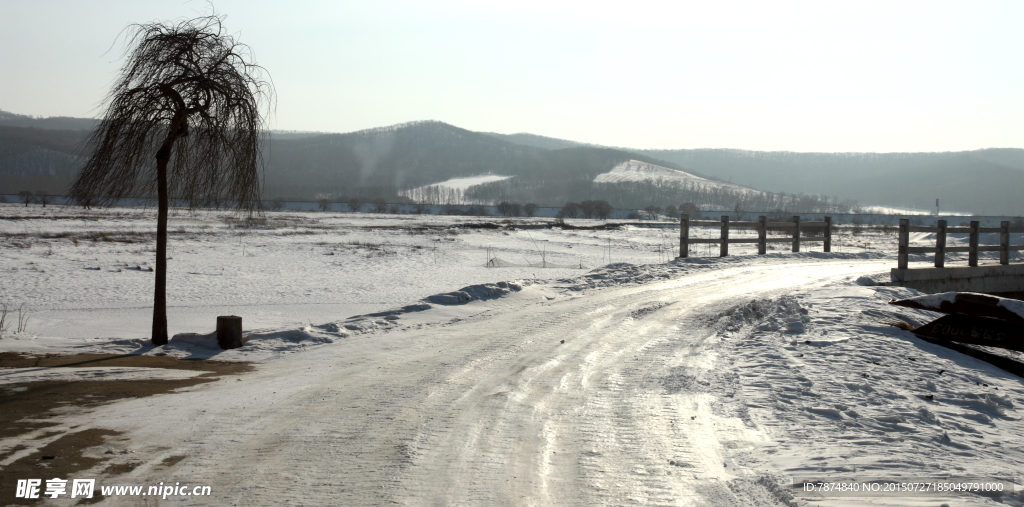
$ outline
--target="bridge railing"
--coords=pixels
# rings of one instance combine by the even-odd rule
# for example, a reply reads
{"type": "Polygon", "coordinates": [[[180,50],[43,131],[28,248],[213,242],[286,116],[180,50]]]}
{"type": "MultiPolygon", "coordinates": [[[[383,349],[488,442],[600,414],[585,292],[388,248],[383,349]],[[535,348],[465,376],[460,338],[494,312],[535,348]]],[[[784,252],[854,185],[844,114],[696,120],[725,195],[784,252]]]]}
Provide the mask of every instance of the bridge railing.
{"type": "Polygon", "coordinates": [[[757,221],[740,221],[730,222],[729,216],[722,216],[720,221],[702,220],[690,220],[689,215],[683,214],[680,218],[680,258],[688,257],[690,244],[720,244],[720,257],[728,256],[729,244],[758,244],[758,255],[766,255],[768,243],[791,243],[793,252],[800,252],[801,242],[823,242],[823,252],[831,252],[832,220],[831,216],[825,216],[823,221],[813,221],[801,222],[800,216],[794,216],[791,221],[768,221],[767,217],[762,215],[757,221]],[[690,227],[720,227],[720,238],[690,238],[690,227]],[[730,229],[753,229],[757,231],[758,238],[729,238],[730,229]],[[790,237],[767,238],[768,229],[790,231],[790,237]],[[805,231],[812,228],[823,228],[824,233],[823,237],[801,235],[801,230],[805,231]]]}
{"type": "Polygon", "coordinates": [[[1002,221],[999,227],[980,227],[980,221],[970,221],[968,227],[949,227],[946,220],[938,220],[936,226],[911,226],[909,219],[900,219],[898,236],[899,240],[898,261],[897,269],[904,269],[908,268],[909,254],[934,253],[934,265],[938,268],[945,267],[945,257],[946,253],[968,252],[968,265],[973,267],[978,265],[978,252],[999,251],[999,263],[1003,265],[1009,264],[1010,251],[1019,251],[1024,250],[1024,245],[1018,245],[1014,246],[1010,244],[1010,232],[1024,232],[1022,228],[1011,228],[1009,221],[1002,221]],[[914,232],[936,233],[935,247],[920,247],[910,246],[909,234],[914,232]],[[968,247],[947,247],[947,234],[969,234],[968,247]],[[980,234],[999,233],[999,245],[979,245],[980,234]]]}

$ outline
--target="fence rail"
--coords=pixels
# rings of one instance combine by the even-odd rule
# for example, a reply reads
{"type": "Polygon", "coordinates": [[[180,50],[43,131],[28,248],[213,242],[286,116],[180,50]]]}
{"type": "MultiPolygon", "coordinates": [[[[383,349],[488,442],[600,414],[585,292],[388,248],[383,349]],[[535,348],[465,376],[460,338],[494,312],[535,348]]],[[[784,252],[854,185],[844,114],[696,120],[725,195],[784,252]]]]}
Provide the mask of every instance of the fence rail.
{"type": "Polygon", "coordinates": [[[824,221],[801,222],[799,216],[794,216],[792,221],[768,221],[766,216],[760,216],[758,221],[740,221],[730,222],[728,215],[722,216],[720,221],[700,220],[690,220],[688,215],[684,214],[680,216],[680,258],[688,257],[690,244],[707,244],[716,243],[720,244],[720,257],[728,256],[728,244],[758,244],[758,255],[766,255],[768,243],[791,243],[793,252],[799,252],[801,242],[823,242],[824,252],[831,252],[832,218],[828,216],[824,217],[824,221]],[[720,227],[720,238],[699,238],[690,239],[689,234],[690,227],[720,227]],[[757,231],[758,238],[741,238],[733,239],[729,238],[729,232],[731,228],[744,229],[753,229],[757,231]],[[791,229],[791,237],[767,238],[768,228],[777,229],[791,229]],[[824,237],[813,237],[801,236],[801,228],[824,228],[824,237]]]}
{"type": "Polygon", "coordinates": [[[899,232],[898,269],[907,269],[909,260],[909,254],[934,253],[934,264],[937,269],[945,266],[945,253],[968,253],[968,266],[978,266],[978,252],[1000,252],[999,263],[1003,265],[1009,264],[1009,251],[1024,251],[1024,245],[1010,246],[1010,232],[1022,232],[1021,228],[1011,228],[1008,221],[1002,221],[999,227],[980,227],[980,221],[971,221],[968,227],[948,227],[946,220],[938,220],[936,226],[911,226],[908,219],[900,219],[899,226],[899,232]],[[912,232],[936,233],[936,247],[913,247],[909,245],[909,235],[912,232]],[[965,234],[969,234],[969,247],[946,247],[947,234],[965,234]],[[979,246],[979,235],[986,233],[999,233],[999,245],[979,246]]]}

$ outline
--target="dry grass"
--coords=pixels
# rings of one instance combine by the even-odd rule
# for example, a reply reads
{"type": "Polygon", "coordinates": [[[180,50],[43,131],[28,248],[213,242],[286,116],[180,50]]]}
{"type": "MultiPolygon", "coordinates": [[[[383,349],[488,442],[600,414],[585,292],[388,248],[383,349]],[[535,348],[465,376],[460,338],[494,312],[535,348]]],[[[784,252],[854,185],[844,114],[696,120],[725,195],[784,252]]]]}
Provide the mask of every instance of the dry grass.
{"type": "MultiPolygon", "coordinates": [[[[11,312],[15,311],[14,307],[5,302],[0,303],[0,337],[2,337],[3,333],[15,326],[11,312]]],[[[17,322],[13,332],[18,333],[23,333],[26,329],[29,318],[28,313],[23,302],[17,309],[17,322]]]]}
{"type": "Polygon", "coordinates": [[[67,239],[77,246],[80,241],[106,242],[129,243],[155,242],[155,232],[125,231],[99,231],[79,232],[64,231],[48,233],[0,233],[0,239],[9,239],[12,245],[19,248],[29,248],[36,242],[57,239],[67,239]]]}

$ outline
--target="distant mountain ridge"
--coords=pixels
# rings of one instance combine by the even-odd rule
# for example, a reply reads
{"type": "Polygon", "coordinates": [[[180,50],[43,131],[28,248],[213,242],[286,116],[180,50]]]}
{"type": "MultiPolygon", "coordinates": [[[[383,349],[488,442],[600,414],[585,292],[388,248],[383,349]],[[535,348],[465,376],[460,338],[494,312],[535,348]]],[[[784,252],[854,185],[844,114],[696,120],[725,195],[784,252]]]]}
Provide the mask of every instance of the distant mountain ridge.
{"type": "Polygon", "coordinates": [[[579,180],[588,181],[624,161],[635,158],[662,165],[674,166],[671,162],[657,161],[649,157],[606,148],[578,147],[552,150],[524,144],[434,121],[422,121],[344,134],[333,134],[290,140],[274,140],[266,172],[266,187],[291,196],[313,187],[320,193],[339,197],[360,193],[392,194],[401,190],[433,184],[454,178],[492,174],[532,180],[549,180],[553,189],[564,188],[579,180]]]}
{"type": "Polygon", "coordinates": [[[984,215],[1024,214],[1024,203],[1020,189],[1024,187],[1024,149],[988,149],[958,152],[918,153],[820,153],[764,152],[728,149],[696,149],[692,150],[641,150],[645,154],[730,181],[768,191],[838,194],[855,200],[864,205],[883,205],[920,209],[933,209],[937,197],[943,210],[971,212],[984,215]]]}
{"type": "MultiPolygon", "coordinates": [[[[764,191],[836,196],[866,204],[931,210],[937,197],[945,210],[997,215],[1024,215],[1024,200],[1019,197],[1024,184],[1024,149],[1009,148],[937,153],[817,153],[767,152],[727,149],[641,150],[600,146],[525,133],[505,134],[474,132],[437,121],[424,121],[341,134],[305,132],[274,132],[267,150],[266,195],[302,198],[324,195],[340,198],[352,195],[397,195],[400,190],[429,185],[453,178],[493,174],[513,177],[478,191],[480,198],[515,196],[550,205],[560,204],[559,200],[578,198],[590,189],[596,176],[630,160],[690,173],[696,176],[741,185],[764,191]]],[[[70,183],[82,162],[80,145],[98,120],[66,117],[40,118],[0,111],[0,193],[14,193],[23,189],[60,192],[70,183]]],[[[671,191],[650,191],[635,187],[630,194],[630,205],[637,205],[647,194],[650,199],[671,199],[671,191]]],[[[678,202],[649,202],[661,206],[678,202]]]]}
{"type": "Polygon", "coordinates": [[[81,130],[90,131],[95,128],[98,123],[97,119],[66,117],[56,117],[38,118],[26,115],[22,115],[0,110],[0,126],[34,128],[48,130],[70,130],[74,131],[81,130]]]}
{"type": "MultiPolygon", "coordinates": [[[[644,154],[656,159],[670,162],[692,173],[771,192],[835,195],[855,200],[864,205],[884,205],[915,209],[934,209],[935,199],[940,199],[941,209],[988,215],[1024,215],[1024,202],[1018,189],[1024,188],[1024,148],[994,148],[956,152],[878,153],[868,152],[809,153],[782,151],[769,152],[735,149],[690,149],[668,150],[616,148],[623,151],[644,154]]],[[[554,148],[570,146],[599,146],[529,134],[490,134],[509,140],[535,146],[554,148]]]]}
{"type": "Polygon", "coordinates": [[[557,149],[572,148],[584,146],[590,146],[604,148],[608,148],[605,146],[599,146],[548,137],[526,133],[507,134],[491,133],[489,132],[484,134],[500,139],[503,139],[517,144],[545,149],[557,149]]]}

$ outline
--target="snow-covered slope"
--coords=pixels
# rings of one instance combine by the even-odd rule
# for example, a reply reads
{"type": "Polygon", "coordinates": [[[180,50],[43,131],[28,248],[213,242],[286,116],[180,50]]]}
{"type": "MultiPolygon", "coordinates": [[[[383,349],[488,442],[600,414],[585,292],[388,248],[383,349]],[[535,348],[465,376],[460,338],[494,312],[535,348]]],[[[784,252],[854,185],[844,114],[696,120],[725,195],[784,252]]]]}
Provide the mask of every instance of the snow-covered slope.
{"type": "Polygon", "coordinates": [[[511,176],[491,175],[480,175],[476,176],[455,178],[406,190],[398,191],[400,195],[407,197],[417,202],[430,202],[454,204],[465,204],[469,203],[463,196],[468,189],[475,186],[507,179],[511,176]]]}
{"type": "MultiPolygon", "coordinates": [[[[464,191],[473,186],[479,185],[492,182],[504,180],[509,178],[509,176],[491,175],[481,175],[478,176],[454,178],[427,186],[438,186],[458,189],[464,191]]],[[[425,187],[417,187],[421,188],[425,187]]]]}
{"type": "Polygon", "coordinates": [[[710,180],[689,173],[636,160],[629,160],[618,165],[608,172],[600,174],[592,181],[596,183],[613,183],[639,181],[655,181],[660,180],[705,185],[709,187],[720,187],[735,191],[739,190],[743,191],[758,192],[752,189],[738,185],[710,180]]]}

